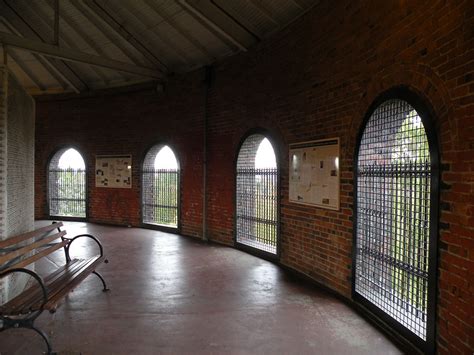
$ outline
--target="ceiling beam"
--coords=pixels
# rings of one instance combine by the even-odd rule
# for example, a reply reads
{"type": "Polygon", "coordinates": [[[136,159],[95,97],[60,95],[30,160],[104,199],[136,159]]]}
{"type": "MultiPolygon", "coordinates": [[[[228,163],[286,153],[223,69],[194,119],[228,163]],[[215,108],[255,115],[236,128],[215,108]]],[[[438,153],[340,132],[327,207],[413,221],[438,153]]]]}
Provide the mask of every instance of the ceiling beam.
{"type": "Polygon", "coordinates": [[[0,32],[0,43],[2,43],[17,48],[30,51],[30,52],[42,54],[47,56],[84,64],[88,64],[116,70],[151,78],[158,79],[163,79],[163,74],[155,69],[148,68],[117,61],[67,48],[62,48],[49,44],[16,36],[8,33],[0,32]]]}
{"type": "MultiPolygon", "coordinates": [[[[135,63],[140,66],[143,61],[130,49],[134,47],[129,44],[127,44],[131,47],[127,47],[126,43],[119,39],[122,37],[112,28],[106,23],[102,20],[91,10],[87,7],[82,5],[82,3],[76,0],[72,0],[71,5],[77,10],[89,21],[113,44],[127,57],[135,63]]],[[[153,61],[148,63],[153,64],[153,61]]]]}
{"type": "MultiPolygon", "coordinates": [[[[100,56],[108,57],[104,50],[91,39],[88,38],[87,34],[83,32],[82,26],[76,25],[71,17],[64,12],[61,15],[62,21],[73,31],[88,45],[100,56]]],[[[109,80],[103,72],[99,72],[95,71],[102,79],[107,85],[109,80]]],[[[50,6],[53,10],[58,0],[47,0],[46,3],[50,6]]],[[[73,47],[72,44],[72,39],[69,39],[69,41],[65,41],[66,37],[64,39],[64,43],[68,44],[69,47],[73,47]]],[[[128,80],[128,76],[127,78],[122,72],[121,75],[124,80],[128,80]]]]}
{"type": "MultiPolygon", "coordinates": [[[[189,69],[193,64],[192,60],[187,52],[181,49],[179,45],[177,45],[176,41],[173,41],[162,35],[156,31],[150,31],[158,40],[164,44],[166,49],[170,49],[174,53],[181,63],[182,63],[189,69]]],[[[125,20],[128,16],[132,16],[139,21],[144,21],[127,6],[126,7],[125,2],[122,6],[122,9],[128,13],[124,16],[125,20]]],[[[130,21],[128,30],[132,33],[139,33],[140,30],[135,26],[132,26],[132,22],[130,21]]],[[[172,69],[176,70],[176,66],[172,69]]]]}
{"type": "MultiPolygon", "coordinates": [[[[57,69],[53,68],[51,63],[47,59],[42,56],[38,54],[32,54],[34,57],[45,69],[59,84],[62,88],[64,90],[68,89],[68,85],[70,87],[75,91],[67,82],[57,71],[57,69]]],[[[0,16],[1,21],[5,27],[13,33],[20,34],[5,18],[1,17],[0,16]]]]}
{"type": "MultiPolygon", "coordinates": [[[[24,18],[17,13],[13,8],[4,1],[0,1],[0,10],[6,20],[15,31],[24,37],[27,37],[41,41],[46,41],[47,37],[45,33],[40,33],[29,25],[24,18]]],[[[66,63],[60,60],[52,58],[46,58],[36,53],[36,58],[43,58],[43,61],[49,63],[51,68],[61,77],[74,92],[78,93],[89,90],[88,86],[80,78],[66,63]]]]}
{"type": "Polygon", "coordinates": [[[257,42],[255,37],[220,9],[210,0],[178,0],[178,3],[191,14],[205,24],[207,28],[227,41],[241,50],[246,51],[252,45],[257,42]]]}
{"type": "Polygon", "coordinates": [[[211,3],[215,5],[218,9],[228,16],[229,18],[248,32],[253,35],[256,40],[260,40],[264,35],[261,31],[250,19],[245,16],[228,1],[226,0],[211,0],[211,3]]]}
{"type": "Polygon", "coordinates": [[[276,20],[275,15],[272,11],[265,6],[260,0],[250,0],[250,3],[262,13],[266,17],[273,23],[278,27],[280,27],[280,25],[278,21],[276,20]]]}
{"type": "Polygon", "coordinates": [[[206,56],[208,61],[215,61],[216,59],[200,41],[189,31],[182,26],[171,16],[167,14],[161,9],[159,4],[154,0],[145,0],[145,3],[152,9],[166,22],[174,29],[179,33],[197,49],[205,56],[206,56]]]}
{"type": "MultiPolygon", "coordinates": [[[[48,13],[46,8],[34,2],[30,2],[29,9],[41,19],[43,20],[44,28],[46,28],[48,32],[50,31],[54,32],[54,28],[52,28],[50,21],[44,20],[50,17],[48,13]]],[[[75,50],[80,50],[77,45],[75,40],[71,38],[65,30],[60,39],[58,35],[58,42],[57,46],[69,48],[75,50]]],[[[107,84],[108,78],[101,68],[94,66],[89,66],[90,70],[96,74],[102,81],[103,83],[107,84]]],[[[54,15],[55,10],[53,5],[52,10],[54,15]]],[[[54,45],[56,43],[50,43],[54,45]]],[[[50,42],[45,41],[49,44],[50,42]]],[[[59,27],[59,21],[58,24],[59,27]]]]}
{"type": "MultiPolygon", "coordinates": [[[[29,68],[23,61],[14,51],[12,48],[7,51],[7,55],[10,56],[17,65],[25,74],[36,86],[38,88],[42,91],[45,91],[46,89],[45,87],[38,78],[33,71],[29,69],[29,68]]],[[[11,67],[11,64],[8,65],[11,67]]],[[[4,49],[5,51],[5,46],[4,49]]]]}
{"type": "Polygon", "coordinates": [[[290,0],[301,9],[304,10],[306,9],[306,6],[299,0],[290,0]]]}
{"type": "Polygon", "coordinates": [[[124,39],[134,47],[138,51],[152,63],[158,67],[162,71],[166,72],[167,68],[158,58],[131,33],[121,24],[114,18],[101,6],[97,2],[93,0],[84,0],[83,2],[101,19],[105,22],[112,28],[124,39]]]}

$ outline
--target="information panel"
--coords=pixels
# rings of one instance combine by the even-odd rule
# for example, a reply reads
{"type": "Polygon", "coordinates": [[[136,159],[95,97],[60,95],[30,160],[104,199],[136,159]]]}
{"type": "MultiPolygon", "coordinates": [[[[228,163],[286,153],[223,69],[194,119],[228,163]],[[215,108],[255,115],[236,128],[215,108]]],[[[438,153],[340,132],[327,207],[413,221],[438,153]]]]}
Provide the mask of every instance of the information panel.
{"type": "Polygon", "coordinates": [[[289,155],[289,172],[290,176],[289,183],[289,198],[290,202],[317,206],[323,208],[335,210],[339,210],[339,187],[340,183],[339,162],[339,138],[334,138],[322,140],[290,144],[289,155]]]}
{"type": "Polygon", "coordinates": [[[132,185],[131,180],[131,171],[132,155],[96,155],[96,168],[95,172],[96,180],[96,187],[119,188],[131,188],[132,185]]]}

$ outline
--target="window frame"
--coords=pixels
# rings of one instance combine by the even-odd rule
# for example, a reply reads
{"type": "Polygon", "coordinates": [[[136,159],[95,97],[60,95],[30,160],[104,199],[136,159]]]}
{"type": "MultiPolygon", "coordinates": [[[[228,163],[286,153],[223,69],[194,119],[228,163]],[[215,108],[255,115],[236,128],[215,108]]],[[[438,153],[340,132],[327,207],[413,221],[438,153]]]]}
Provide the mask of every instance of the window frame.
{"type": "Polygon", "coordinates": [[[234,247],[238,249],[249,253],[270,261],[276,261],[280,260],[281,254],[281,162],[279,150],[279,146],[277,145],[276,140],[271,132],[263,128],[255,128],[250,130],[245,134],[242,137],[238,145],[234,159],[234,192],[233,190],[234,197],[233,236],[234,247]],[[237,237],[237,164],[242,147],[249,137],[254,135],[261,135],[269,141],[272,146],[275,157],[277,172],[276,181],[277,179],[277,197],[276,201],[277,209],[276,211],[277,221],[276,253],[275,254],[238,242],[237,237]]]}
{"type": "Polygon", "coordinates": [[[181,233],[181,216],[182,200],[181,202],[182,194],[182,169],[180,161],[177,154],[176,150],[173,145],[166,142],[160,142],[152,145],[146,149],[141,162],[140,169],[140,226],[144,228],[174,233],[181,233]],[[177,226],[175,227],[144,222],[144,196],[145,192],[144,173],[144,167],[148,154],[154,149],[156,149],[156,154],[154,157],[166,146],[172,151],[177,162],[178,170],[178,177],[177,200],[177,226]]]}
{"type": "Polygon", "coordinates": [[[387,331],[393,334],[392,329],[399,335],[416,347],[427,353],[434,353],[436,348],[436,323],[438,290],[437,286],[438,280],[438,240],[440,177],[440,163],[439,144],[434,124],[435,116],[431,107],[419,94],[412,91],[407,86],[401,86],[390,89],[379,95],[370,106],[359,129],[357,137],[353,162],[353,177],[354,197],[353,220],[352,271],[351,285],[352,299],[372,316],[376,316],[374,320],[384,328],[388,327],[387,331]],[[428,141],[431,166],[430,216],[429,249],[427,317],[426,328],[426,340],[424,341],[396,320],[361,295],[355,291],[356,271],[357,234],[358,216],[358,168],[359,154],[362,138],[370,119],[377,108],[390,99],[396,99],[405,101],[417,112],[423,124],[428,141]]]}
{"type": "Polygon", "coordinates": [[[89,220],[89,175],[88,162],[80,148],[74,145],[65,145],[55,150],[50,156],[47,161],[46,166],[46,204],[47,218],[50,220],[77,221],[82,222],[89,220]],[[58,154],[61,153],[58,159],[59,160],[64,153],[69,149],[73,149],[77,151],[81,156],[84,162],[85,168],[85,217],[77,217],[65,216],[51,215],[50,200],[50,183],[49,179],[50,169],[51,162],[55,159],[58,154]]]}

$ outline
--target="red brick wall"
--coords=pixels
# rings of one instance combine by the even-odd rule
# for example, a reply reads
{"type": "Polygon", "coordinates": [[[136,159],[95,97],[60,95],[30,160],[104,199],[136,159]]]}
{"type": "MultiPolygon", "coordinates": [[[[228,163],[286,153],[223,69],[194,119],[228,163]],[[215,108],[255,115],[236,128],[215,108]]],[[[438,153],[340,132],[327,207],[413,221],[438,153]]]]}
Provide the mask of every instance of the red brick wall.
{"type": "MultiPolygon", "coordinates": [[[[379,94],[395,86],[403,85],[417,93],[431,108],[440,146],[442,164],[438,325],[437,341],[439,353],[471,353],[474,348],[474,197],[474,2],[470,1],[324,1],[290,27],[246,53],[227,59],[216,66],[216,80],[209,96],[208,189],[208,227],[210,239],[232,245],[234,205],[234,164],[239,143],[248,130],[257,127],[268,128],[277,143],[282,169],[282,263],[306,274],[346,297],[350,297],[351,283],[352,210],[353,206],[353,156],[357,135],[368,108],[379,94]],[[336,212],[288,203],[288,144],[297,142],[337,136],[341,138],[341,210],[336,212]]],[[[163,136],[175,142],[183,167],[183,229],[187,234],[200,234],[202,105],[204,96],[201,73],[170,80],[172,85],[163,99],[146,92],[119,96],[38,104],[37,135],[37,217],[42,217],[44,210],[44,165],[48,156],[61,144],[75,143],[87,153],[88,167],[92,167],[94,154],[133,153],[136,164],[146,147],[163,136]]],[[[139,221],[138,165],[134,165],[134,188],[129,191],[112,192],[91,188],[91,220],[135,224],[139,221]]]]}
{"type": "Polygon", "coordinates": [[[197,72],[178,83],[169,83],[165,93],[158,93],[154,90],[149,90],[126,94],[67,100],[38,102],[36,126],[36,151],[35,212],[36,218],[44,218],[47,213],[46,179],[48,160],[60,147],[73,146],[82,154],[86,162],[87,170],[93,173],[88,175],[89,207],[89,221],[136,226],[140,224],[140,171],[142,162],[146,153],[154,144],[165,143],[172,147],[180,163],[182,174],[181,188],[183,196],[181,208],[182,222],[182,233],[189,235],[197,235],[201,232],[202,188],[202,129],[204,101],[202,95],[203,73],[197,72]],[[132,189],[95,188],[95,155],[103,155],[132,154],[132,189]]]}

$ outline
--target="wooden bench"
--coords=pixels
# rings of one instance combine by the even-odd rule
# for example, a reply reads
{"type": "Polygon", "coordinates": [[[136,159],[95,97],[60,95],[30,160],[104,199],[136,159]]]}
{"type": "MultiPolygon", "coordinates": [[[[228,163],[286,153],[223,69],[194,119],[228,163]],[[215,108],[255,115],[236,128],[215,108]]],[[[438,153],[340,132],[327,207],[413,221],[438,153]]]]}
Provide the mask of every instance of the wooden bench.
{"type": "Polygon", "coordinates": [[[65,237],[66,231],[61,230],[63,223],[54,223],[45,227],[1,241],[0,242],[0,279],[15,273],[23,273],[32,276],[25,290],[12,299],[0,306],[0,332],[12,328],[27,328],[35,331],[45,340],[48,355],[52,353],[50,341],[44,332],[34,326],[34,321],[45,309],[53,313],[62,299],[92,272],[99,277],[103,286],[103,291],[108,291],[107,286],[103,278],[95,269],[103,262],[108,263],[103,254],[103,247],[97,238],[88,234],[83,234],[70,238],[65,237]],[[64,248],[66,264],[59,267],[47,276],[43,278],[25,267],[47,256],[60,248],[64,248]],[[70,259],[70,247],[78,238],[89,238],[97,243],[99,254],[92,257],[70,259]]]}

